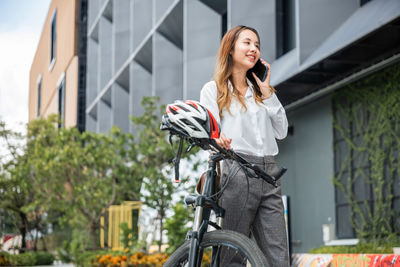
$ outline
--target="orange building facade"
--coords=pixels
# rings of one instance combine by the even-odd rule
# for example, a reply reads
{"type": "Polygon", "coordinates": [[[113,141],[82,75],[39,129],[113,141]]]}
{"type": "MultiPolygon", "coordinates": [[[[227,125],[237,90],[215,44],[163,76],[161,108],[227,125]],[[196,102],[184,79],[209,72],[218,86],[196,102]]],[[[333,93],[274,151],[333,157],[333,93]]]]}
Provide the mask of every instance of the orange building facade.
{"type": "Polygon", "coordinates": [[[29,94],[29,121],[39,118],[44,118],[53,113],[60,114],[65,127],[79,126],[78,124],[84,125],[84,121],[80,122],[84,117],[79,115],[79,110],[84,110],[84,86],[85,82],[81,80],[85,77],[86,44],[82,50],[82,44],[86,43],[86,32],[79,28],[82,27],[86,29],[85,24],[85,19],[85,1],[73,0],[66,1],[62,0],[53,0],[50,5],[43,28],[39,43],[36,51],[30,71],[29,94]]]}

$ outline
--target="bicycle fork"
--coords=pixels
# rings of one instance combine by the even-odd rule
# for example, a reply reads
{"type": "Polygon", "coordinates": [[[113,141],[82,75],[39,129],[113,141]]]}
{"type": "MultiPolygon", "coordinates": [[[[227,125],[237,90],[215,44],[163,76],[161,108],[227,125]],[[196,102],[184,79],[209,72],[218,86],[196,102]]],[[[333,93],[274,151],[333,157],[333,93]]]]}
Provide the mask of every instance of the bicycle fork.
{"type": "MultiPolygon", "coordinates": [[[[203,252],[200,248],[200,244],[204,234],[208,228],[211,209],[212,211],[213,209],[217,216],[217,223],[220,229],[221,229],[223,221],[224,210],[216,204],[217,203],[210,198],[206,197],[216,193],[215,190],[215,178],[217,174],[215,171],[216,167],[216,162],[222,155],[213,155],[209,161],[209,166],[206,178],[203,187],[203,191],[201,196],[190,196],[184,200],[188,204],[195,204],[196,207],[195,212],[195,216],[192,230],[189,234],[190,239],[189,260],[189,267],[193,267],[200,266],[202,260],[202,256],[203,252]]],[[[217,262],[217,266],[219,265],[217,262]]]]}
{"type": "Polygon", "coordinates": [[[199,236],[202,220],[203,222],[203,209],[205,209],[201,206],[197,206],[195,212],[194,222],[192,230],[190,234],[190,239],[189,262],[189,267],[196,267],[199,259],[199,254],[200,240],[199,236]]]}
{"type": "MultiPolygon", "coordinates": [[[[202,251],[200,247],[200,243],[202,239],[204,234],[208,230],[208,225],[212,222],[209,222],[210,213],[210,209],[206,208],[202,205],[196,205],[194,221],[192,231],[190,231],[188,235],[190,239],[189,260],[189,267],[193,267],[200,266],[202,259],[202,251]]],[[[218,215],[217,220],[217,224],[221,229],[223,221],[223,209],[219,208],[215,208],[218,210],[217,215],[218,215]]],[[[219,263],[219,255],[215,254],[215,252],[220,250],[213,250],[213,259],[217,266],[219,266],[218,261],[219,263]]]]}

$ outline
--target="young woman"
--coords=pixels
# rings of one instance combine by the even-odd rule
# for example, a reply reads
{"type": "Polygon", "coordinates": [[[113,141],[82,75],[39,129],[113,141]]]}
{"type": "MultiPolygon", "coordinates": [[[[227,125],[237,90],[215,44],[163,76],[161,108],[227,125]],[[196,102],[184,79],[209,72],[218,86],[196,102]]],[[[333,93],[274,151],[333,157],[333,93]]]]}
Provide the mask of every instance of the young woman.
{"type": "MultiPolygon", "coordinates": [[[[260,42],[258,33],[255,29],[244,26],[236,26],[228,31],[223,37],[218,54],[217,64],[213,80],[205,84],[201,91],[200,102],[210,110],[221,126],[221,137],[216,141],[219,145],[227,149],[232,149],[249,161],[261,167],[268,173],[272,174],[278,170],[273,157],[278,154],[278,147],[275,139],[282,139],[286,137],[288,124],[285,111],[274,92],[274,88],[270,85],[270,65],[261,58],[261,62],[269,69],[266,79],[262,82],[253,72],[247,79],[246,74],[256,63],[260,57],[260,42]]],[[[230,176],[230,182],[220,198],[220,205],[226,210],[223,228],[240,232],[248,236],[252,233],[262,251],[263,251],[271,266],[289,266],[287,241],[280,187],[276,188],[261,179],[247,179],[245,173],[236,162],[226,160],[223,165],[221,181],[222,185],[230,176]]],[[[222,266],[243,266],[242,260],[226,252],[222,259],[222,266]]]]}

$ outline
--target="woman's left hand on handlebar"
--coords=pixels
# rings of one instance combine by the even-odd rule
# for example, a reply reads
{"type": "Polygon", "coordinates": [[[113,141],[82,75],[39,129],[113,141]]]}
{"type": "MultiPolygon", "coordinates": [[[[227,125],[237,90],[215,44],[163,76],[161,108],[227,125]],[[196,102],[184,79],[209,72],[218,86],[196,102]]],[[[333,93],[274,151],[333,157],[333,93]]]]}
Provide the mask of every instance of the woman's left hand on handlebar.
{"type": "Polygon", "coordinates": [[[231,147],[230,145],[232,141],[232,138],[228,138],[222,133],[221,132],[220,138],[216,139],[215,140],[217,144],[221,147],[225,149],[230,149],[231,147]]]}

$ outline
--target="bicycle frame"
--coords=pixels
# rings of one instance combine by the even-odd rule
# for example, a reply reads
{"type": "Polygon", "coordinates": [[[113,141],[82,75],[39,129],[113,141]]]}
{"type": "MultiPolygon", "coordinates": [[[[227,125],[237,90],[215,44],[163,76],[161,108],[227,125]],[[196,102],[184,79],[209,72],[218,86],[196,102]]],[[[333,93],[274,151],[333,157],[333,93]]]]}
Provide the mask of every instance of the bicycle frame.
{"type": "MultiPolygon", "coordinates": [[[[201,195],[195,196],[192,195],[185,198],[185,202],[188,204],[195,204],[195,214],[193,227],[191,231],[189,231],[188,236],[190,240],[189,259],[189,267],[199,266],[202,260],[202,254],[199,258],[199,247],[204,234],[207,230],[209,225],[220,229],[222,226],[224,213],[224,209],[219,206],[215,200],[217,197],[210,198],[217,193],[215,189],[216,179],[217,175],[216,170],[216,166],[217,162],[223,159],[222,155],[218,153],[210,156],[208,163],[208,169],[206,175],[206,177],[201,195]],[[209,222],[211,210],[215,212],[217,219],[217,224],[211,223],[209,222]]],[[[218,255],[213,252],[213,257],[217,257],[217,263],[218,261],[218,255]]]]}

